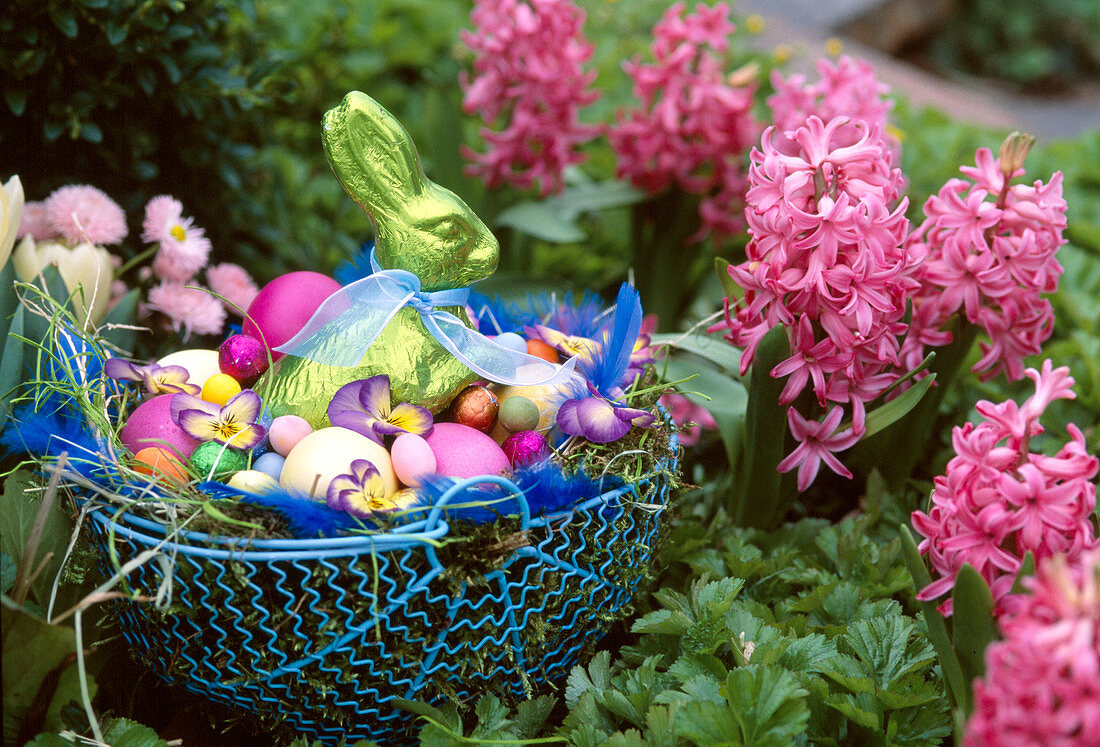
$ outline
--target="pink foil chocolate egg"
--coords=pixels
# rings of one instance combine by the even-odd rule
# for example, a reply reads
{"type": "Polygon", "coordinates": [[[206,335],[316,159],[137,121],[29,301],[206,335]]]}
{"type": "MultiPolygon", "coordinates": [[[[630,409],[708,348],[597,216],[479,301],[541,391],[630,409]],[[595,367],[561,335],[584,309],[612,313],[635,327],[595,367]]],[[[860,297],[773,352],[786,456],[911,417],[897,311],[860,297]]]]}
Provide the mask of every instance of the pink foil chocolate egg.
{"type": "Polygon", "coordinates": [[[398,479],[405,485],[412,487],[418,487],[424,475],[435,473],[438,467],[436,457],[427,441],[421,436],[411,433],[403,433],[396,437],[390,449],[391,460],[398,479]]]}
{"type": "Polygon", "coordinates": [[[461,424],[444,422],[435,424],[432,431],[425,439],[436,458],[438,473],[449,477],[460,478],[498,474],[511,470],[511,464],[501,447],[486,434],[474,428],[461,424]]]}
{"type": "MultiPolygon", "coordinates": [[[[302,328],[325,299],[341,288],[340,284],[331,277],[311,271],[297,271],[278,276],[264,287],[249,306],[242,328],[243,333],[259,339],[272,349],[286,342],[302,328]]],[[[284,355],[273,350],[272,356],[275,361],[284,355]]]]}
{"type": "Polygon", "coordinates": [[[199,444],[178,426],[171,419],[171,401],[175,394],[163,394],[145,401],[133,411],[121,429],[119,435],[122,442],[133,454],[148,446],[158,446],[177,451],[182,457],[189,458],[199,444]]]}
{"type": "Polygon", "coordinates": [[[268,360],[265,347],[257,338],[243,334],[229,336],[218,348],[218,361],[220,371],[232,377],[244,388],[251,387],[268,368],[268,360]]]}
{"type": "Polygon", "coordinates": [[[534,461],[548,454],[549,447],[544,436],[536,431],[528,430],[514,433],[503,442],[502,449],[514,467],[518,467],[534,461]]]}
{"type": "Polygon", "coordinates": [[[270,443],[275,452],[285,457],[304,438],[313,432],[313,428],[305,419],[295,415],[284,415],[275,418],[269,427],[268,436],[270,443]]]}

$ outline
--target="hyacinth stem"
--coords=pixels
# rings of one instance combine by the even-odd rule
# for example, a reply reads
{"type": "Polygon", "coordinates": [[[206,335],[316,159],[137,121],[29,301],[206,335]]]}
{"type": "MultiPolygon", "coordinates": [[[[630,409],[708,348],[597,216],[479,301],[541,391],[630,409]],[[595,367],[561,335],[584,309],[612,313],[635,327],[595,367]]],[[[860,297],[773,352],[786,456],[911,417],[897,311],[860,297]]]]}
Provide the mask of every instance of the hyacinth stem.
{"type": "Polygon", "coordinates": [[[891,490],[902,488],[918,463],[927,453],[928,442],[935,431],[934,427],[943,398],[965,363],[980,328],[959,316],[955,317],[952,343],[936,350],[936,356],[927,370],[936,375],[936,382],[907,416],[874,435],[859,442],[852,450],[849,465],[854,471],[865,474],[876,468],[880,471],[891,490]]]}
{"type": "MultiPolygon", "coordinates": [[[[689,239],[698,230],[698,199],[678,189],[669,189],[634,206],[632,210],[632,264],[635,275],[635,287],[639,290],[644,310],[657,315],[659,331],[666,332],[676,331],[682,313],[693,293],[699,279],[694,258],[697,247],[689,246],[689,239]]],[[[709,262],[703,270],[709,270],[709,262]]]]}
{"type": "Polygon", "coordinates": [[[765,336],[759,345],[752,365],[745,425],[743,474],[735,476],[736,485],[731,497],[733,502],[730,512],[736,526],[770,529],[782,521],[791,500],[784,494],[792,492],[784,489],[784,477],[776,469],[785,454],[785,442],[788,431],[786,407],[777,404],[785,381],[771,377],[770,371],[790,355],[786,327],[777,324],[765,336]]]}

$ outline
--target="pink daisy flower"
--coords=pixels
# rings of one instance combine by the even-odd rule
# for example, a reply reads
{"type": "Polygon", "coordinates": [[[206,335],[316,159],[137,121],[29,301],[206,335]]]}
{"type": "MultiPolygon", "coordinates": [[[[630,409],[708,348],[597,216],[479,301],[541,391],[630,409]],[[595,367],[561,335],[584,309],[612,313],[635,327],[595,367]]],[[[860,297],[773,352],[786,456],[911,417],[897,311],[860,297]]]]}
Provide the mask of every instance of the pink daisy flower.
{"type": "Polygon", "coordinates": [[[128,234],[125,215],[121,207],[99,189],[89,185],[70,185],[55,190],[44,202],[46,217],[53,231],[71,244],[88,243],[99,245],[119,244],[128,234]]]}
{"type": "Polygon", "coordinates": [[[151,199],[146,207],[142,239],[151,243],[159,243],[160,247],[153,262],[153,271],[164,281],[183,283],[189,280],[206,265],[211,249],[210,241],[204,235],[203,229],[195,227],[191,218],[182,216],[182,203],[167,195],[161,195],[151,199]]]}
{"type": "Polygon", "coordinates": [[[230,263],[221,263],[207,268],[206,276],[209,287],[216,293],[227,300],[227,310],[239,316],[247,310],[260,291],[244,268],[236,264],[230,263]]]}
{"type": "Polygon", "coordinates": [[[226,311],[220,301],[214,296],[202,289],[190,288],[175,282],[163,282],[149,290],[147,309],[160,312],[168,317],[174,331],[183,332],[183,338],[186,342],[192,333],[210,335],[220,334],[226,321],[226,311]]]}
{"type": "Polygon", "coordinates": [[[20,223],[17,232],[17,238],[21,239],[26,236],[30,236],[36,242],[51,240],[59,238],[59,234],[53,227],[48,219],[44,200],[37,202],[25,202],[20,223]]]}

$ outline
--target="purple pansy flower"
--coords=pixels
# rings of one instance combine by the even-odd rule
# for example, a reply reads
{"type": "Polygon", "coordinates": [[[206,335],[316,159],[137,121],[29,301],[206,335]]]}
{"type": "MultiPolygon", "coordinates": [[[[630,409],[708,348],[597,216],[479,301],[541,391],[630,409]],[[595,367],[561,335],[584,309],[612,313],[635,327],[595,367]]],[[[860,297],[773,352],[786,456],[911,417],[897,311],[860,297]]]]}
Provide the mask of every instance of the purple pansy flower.
{"type": "Polygon", "coordinates": [[[388,375],[383,374],[346,384],[336,392],[327,409],[328,418],[333,425],[350,429],[381,443],[383,436],[408,432],[423,436],[429,434],[433,427],[432,415],[426,408],[403,402],[391,408],[391,389],[388,375]]]}
{"type": "Polygon", "coordinates": [[[201,387],[195,384],[188,383],[189,373],[187,369],[179,365],[160,366],[156,364],[138,365],[119,358],[110,358],[105,365],[105,373],[109,378],[120,381],[143,383],[147,392],[154,395],[168,393],[174,394],[181,393],[192,395],[200,395],[201,387]]]}
{"type": "Polygon", "coordinates": [[[387,497],[384,481],[375,465],[364,459],[355,459],[350,465],[351,473],[338,475],[330,482],[326,496],[326,503],[329,507],[347,512],[366,519],[373,514],[393,511],[410,505],[417,498],[412,491],[401,491],[387,497]]]}
{"type": "Polygon", "coordinates": [[[608,443],[623,437],[632,426],[649,427],[655,422],[655,415],[647,410],[627,407],[616,400],[623,395],[620,389],[611,390],[614,398],[605,397],[589,383],[588,388],[591,396],[578,399],[569,399],[560,406],[557,415],[557,425],[566,435],[581,436],[594,443],[608,443]]]}
{"type": "Polygon", "coordinates": [[[232,397],[223,407],[187,394],[176,394],[171,401],[171,414],[173,421],[191,437],[201,442],[214,441],[241,450],[251,449],[261,442],[266,432],[265,428],[257,422],[262,408],[261,398],[253,391],[246,389],[232,397]]]}

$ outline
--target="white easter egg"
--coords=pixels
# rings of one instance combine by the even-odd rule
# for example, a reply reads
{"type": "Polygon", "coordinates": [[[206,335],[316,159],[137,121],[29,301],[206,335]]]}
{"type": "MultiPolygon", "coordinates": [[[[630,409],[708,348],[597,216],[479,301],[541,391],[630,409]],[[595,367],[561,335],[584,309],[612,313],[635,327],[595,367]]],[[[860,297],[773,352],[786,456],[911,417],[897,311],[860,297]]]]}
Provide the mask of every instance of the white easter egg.
{"type": "Polygon", "coordinates": [[[351,463],[358,459],[364,459],[375,465],[383,480],[387,496],[392,495],[399,487],[389,454],[383,446],[360,434],[342,427],[327,427],[313,432],[301,439],[287,455],[280,477],[280,483],[285,489],[309,495],[321,500],[325,498],[330,482],[338,475],[351,473],[351,463]]]}
{"type": "Polygon", "coordinates": [[[278,483],[272,476],[257,470],[243,470],[233,474],[227,484],[231,487],[246,492],[258,494],[272,491],[278,488],[278,483]]]}
{"type": "Polygon", "coordinates": [[[189,374],[188,383],[203,386],[209,377],[221,373],[219,365],[218,354],[217,350],[193,349],[174,352],[155,362],[161,366],[176,365],[185,367],[189,374]]]}

